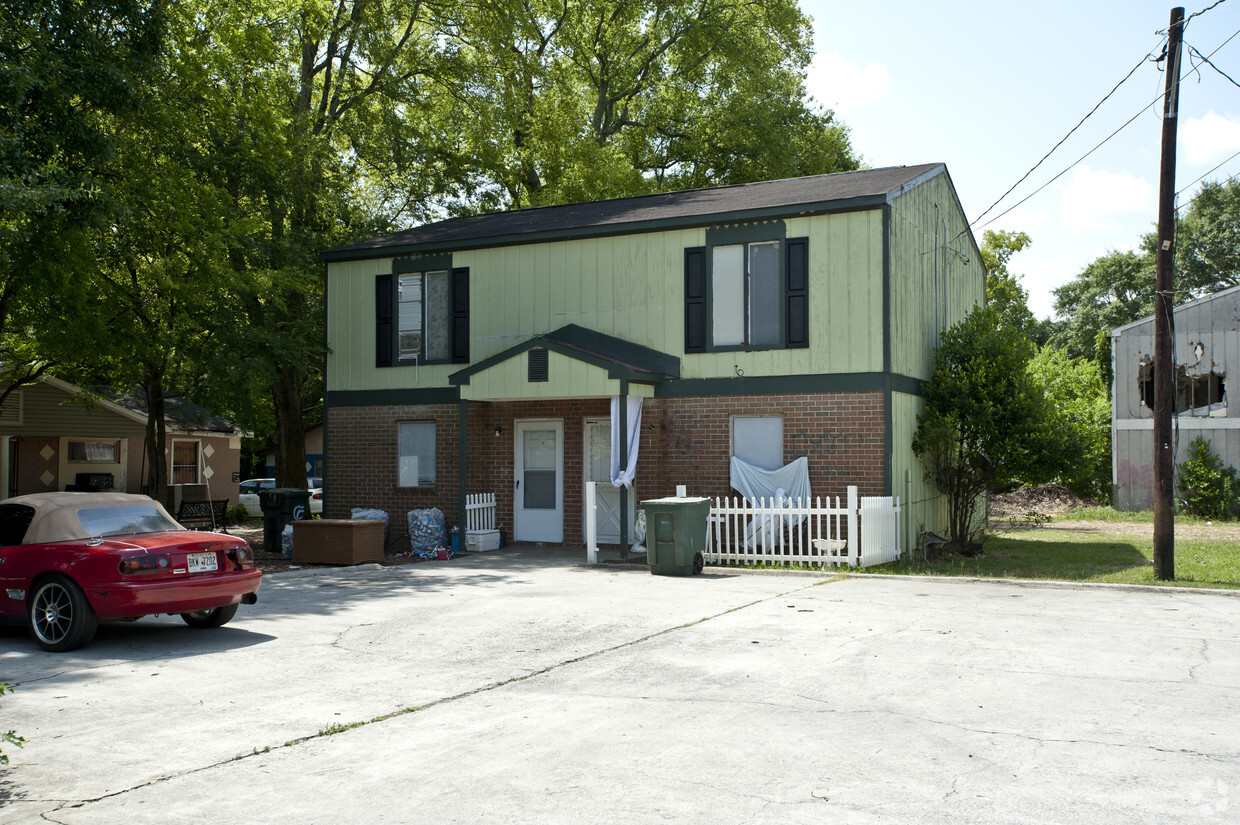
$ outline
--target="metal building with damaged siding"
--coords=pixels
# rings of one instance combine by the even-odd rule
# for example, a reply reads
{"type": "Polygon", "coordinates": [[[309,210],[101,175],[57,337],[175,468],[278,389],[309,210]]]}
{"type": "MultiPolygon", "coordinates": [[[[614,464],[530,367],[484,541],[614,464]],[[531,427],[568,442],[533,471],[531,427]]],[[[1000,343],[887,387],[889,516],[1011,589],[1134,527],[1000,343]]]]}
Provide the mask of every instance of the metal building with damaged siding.
{"type": "MultiPolygon", "coordinates": [[[[1235,380],[1240,387],[1240,287],[1234,287],[1174,308],[1173,356],[1176,385],[1176,413],[1173,425],[1176,467],[1187,459],[1191,442],[1200,435],[1227,466],[1240,467],[1240,403],[1229,398],[1229,382],[1235,380]]],[[[1154,316],[1117,328],[1112,333],[1113,398],[1112,449],[1115,508],[1127,510],[1152,509],[1154,500],[1153,469],[1153,390],[1154,316]]]]}

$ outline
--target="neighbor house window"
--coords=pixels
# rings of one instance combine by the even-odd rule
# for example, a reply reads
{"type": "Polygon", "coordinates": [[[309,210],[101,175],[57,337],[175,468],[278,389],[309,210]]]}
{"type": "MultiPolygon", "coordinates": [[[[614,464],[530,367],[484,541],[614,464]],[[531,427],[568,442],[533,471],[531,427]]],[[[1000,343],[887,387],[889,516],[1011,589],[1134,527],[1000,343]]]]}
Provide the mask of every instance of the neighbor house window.
{"type": "Polygon", "coordinates": [[[174,485],[193,484],[201,484],[200,465],[201,446],[199,441],[178,439],[172,441],[172,470],[170,483],[174,485]]]}
{"type": "Polygon", "coordinates": [[[435,485],[435,444],[436,426],[434,421],[415,421],[399,423],[398,442],[399,461],[398,472],[398,487],[421,487],[435,485]]]}
{"type": "Polygon", "coordinates": [[[424,259],[401,259],[394,264],[394,273],[376,276],[376,365],[383,366],[429,363],[469,362],[469,269],[451,267],[451,255],[439,255],[424,259]]]}
{"type": "Polygon", "coordinates": [[[120,462],[120,441],[76,441],[70,440],[67,444],[67,460],[71,463],[89,463],[116,464],[120,462]]]}
{"type": "Polygon", "coordinates": [[[702,352],[713,350],[796,348],[808,346],[808,241],[804,238],[790,239],[766,236],[762,232],[775,232],[765,226],[707,232],[708,246],[688,249],[685,253],[685,352],[702,352]]]}
{"type": "Polygon", "coordinates": [[[784,466],[783,453],[783,437],[782,416],[736,416],[731,419],[731,436],[732,444],[731,455],[748,464],[767,470],[775,470],[784,466]]]}

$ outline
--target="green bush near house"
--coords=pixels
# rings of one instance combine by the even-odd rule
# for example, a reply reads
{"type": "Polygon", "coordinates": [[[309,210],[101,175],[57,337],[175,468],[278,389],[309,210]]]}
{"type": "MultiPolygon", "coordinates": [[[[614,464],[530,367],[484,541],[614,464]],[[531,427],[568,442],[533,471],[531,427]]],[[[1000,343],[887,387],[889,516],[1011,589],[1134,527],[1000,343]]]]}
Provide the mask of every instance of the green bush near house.
{"type": "Polygon", "coordinates": [[[1237,469],[1224,465],[1220,457],[1213,453],[1208,442],[1203,437],[1197,436],[1190,445],[1190,457],[1177,467],[1181,509],[1186,512],[1204,518],[1223,520],[1235,518],[1240,511],[1240,484],[1237,480],[1237,469]]]}

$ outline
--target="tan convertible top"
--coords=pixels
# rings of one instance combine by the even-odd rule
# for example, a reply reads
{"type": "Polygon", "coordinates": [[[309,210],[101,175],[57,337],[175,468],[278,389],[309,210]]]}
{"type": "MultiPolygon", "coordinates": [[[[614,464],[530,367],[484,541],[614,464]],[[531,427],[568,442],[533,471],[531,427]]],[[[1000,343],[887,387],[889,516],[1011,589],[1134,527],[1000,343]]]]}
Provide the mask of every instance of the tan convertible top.
{"type": "Polygon", "coordinates": [[[77,510],[101,507],[134,506],[153,507],[172,524],[180,526],[160,503],[145,495],[122,493],[51,492],[26,495],[5,499],[1,504],[14,504],[28,506],[36,510],[22,544],[36,544],[92,537],[83,528],[77,517],[77,510]]]}

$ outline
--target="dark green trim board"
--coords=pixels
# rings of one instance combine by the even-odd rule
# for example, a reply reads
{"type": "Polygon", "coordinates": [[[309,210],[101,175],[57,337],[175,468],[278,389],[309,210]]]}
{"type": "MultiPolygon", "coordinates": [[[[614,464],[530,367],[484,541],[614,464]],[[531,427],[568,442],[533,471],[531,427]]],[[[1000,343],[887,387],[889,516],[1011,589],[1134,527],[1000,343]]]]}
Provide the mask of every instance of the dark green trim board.
{"type": "MultiPolygon", "coordinates": [[[[882,207],[882,328],[883,350],[883,371],[890,377],[892,369],[892,206],[888,204],[882,207]]],[[[883,483],[884,495],[892,496],[892,471],[893,429],[892,390],[890,382],[884,389],[884,439],[883,462],[883,483]]]]}
{"type": "MultiPolygon", "coordinates": [[[[721,378],[667,380],[656,384],[647,376],[627,377],[618,375],[613,377],[637,383],[654,383],[655,387],[654,397],[708,397],[839,392],[872,392],[885,391],[916,396],[924,395],[925,380],[906,376],[873,372],[774,376],[748,376],[721,378]]],[[[460,401],[459,387],[454,386],[424,389],[332,391],[326,394],[325,405],[346,407],[452,404],[460,401]]]]}
{"type": "Polygon", "coordinates": [[[458,480],[458,508],[457,523],[459,527],[457,534],[457,550],[461,551],[465,550],[466,535],[467,493],[467,481],[466,477],[467,459],[467,404],[466,400],[459,400],[458,405],[458,460],[457,464],[458,480]]]}
{"type": "Polygon", "coordinates": [[[771,376],[749,376],[703,379],[684,379],[666,382],[655,386],[655,397],[700,397],[843,392],[869,392],[892,391],[919,396],[923,394],[924,380],[906,376],[872,372],[868,373],[848,373],[771,376]]]}
{"type": "Polygon", "coordinates": [[[418,255],[397,258],[393,262],[392,273],[395,275],[452,269],[452,255],[450,251],[446,253],[418,255]]]}
{"type": "Polygon", "coordinates": [[[781,220],[756,223],[719,225],[706,227],[706,243],[708,247],[714,246],[779,240],[783,242],[787,237],[786,224],[781,220]]]}
{"type": "Polygon", "coordinates": [[[341,390],[327,392],[325,403],[334,406],[347,406],[351,407],[450,404],[458,402],[461,398],[457,387],[442,387],[425,389],[361,390],[349,391],[341,390]]]}
{"type": "Polygon", "coordinates": [[[342,249],[328,250],[320,254],[320,259],[327,262],[347,262],[418,254],[427,255],[440,252],[457,252],[560,241],[581,240],[684,229],[704,228],[730,223],[745,223],[789,219],[800,217],[861,211],[880,207],[887,202],[887,194],[880,194],[820,203],[799,204],[701,216],[645,221],[599,227],[595,226],[551,231],[537,231],[464,239],[453,239],[440,242],[406,243],[395,242],[390,246],[379,246],[361,249],[342,249]]]}

